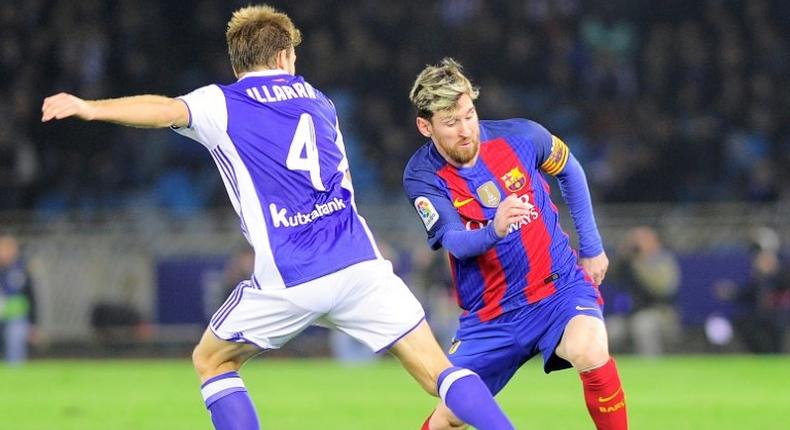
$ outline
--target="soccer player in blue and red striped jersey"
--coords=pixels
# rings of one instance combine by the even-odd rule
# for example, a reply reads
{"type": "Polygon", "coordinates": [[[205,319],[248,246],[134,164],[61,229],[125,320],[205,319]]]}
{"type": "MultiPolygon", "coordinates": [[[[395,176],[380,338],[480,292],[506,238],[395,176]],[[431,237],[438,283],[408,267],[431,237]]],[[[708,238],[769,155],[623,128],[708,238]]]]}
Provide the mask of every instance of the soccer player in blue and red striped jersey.
{"type": "Polygon", "coordinates": [[[296,48],[302,37],[288,16],[264,5],[240,8],[232,15],[226,35],[233,70],[238,80],[227,85],[210,84],[176,99],[152,94],[91,102],[63,92],[45,99],[42,108],[42,121],[72,117],[112,122],[135,127],[170,127],[205,146],[213,158],[239,219],[242,233],[255,249],[255,265],[249,280],[242,281],[211,320],[193,354],[193,363],[202,382],[201,391],[216,430],[259,430],[258,416],[238,371],[247,360],[265,350],[278,348],[312,324],[340,329],[376,351],[387,350],[393,353],[427,392],[440,397],[455,414],[482,430],[510,430],[514,429],[479,376],[468,369],[453,366],[441,350],[424,319],[424,309],[380,253],[364,219],[357,213],[349,167],[335,107],[331,100],[295,72],[296,48]]]}
{"type": "MultiPolygon", "coordinates": [[[[426,67],[417,78],[409,96],[417,111],[416,128],[430,141],[418,149],[406,166],[403,181],[405,190],[427,231],[429,247],[448,251],[458,305],[463,309],[459,328],[449,352],[452,363],[474,370],[496,395],[527,360],[541,353],[545,372],[573,367],[580,373],[587,407],[598,430],[622,430],[627,428],[625,398],[615,362],[610,356],[598,288],[609,264],[595,222],[585,173],[564,142],[533,121],[522,119],[479,121],[474,103],[478,93],[455,60],[446,57],[439,65],[426,67]],[[580,248],[577,256],[560,226],[558,209],[551,200],[546,175],[556,177],[579,236],[580,248]]],[[[464,424],[441,403],[423,425],[423,429],[461,429],[464,424]]]]}

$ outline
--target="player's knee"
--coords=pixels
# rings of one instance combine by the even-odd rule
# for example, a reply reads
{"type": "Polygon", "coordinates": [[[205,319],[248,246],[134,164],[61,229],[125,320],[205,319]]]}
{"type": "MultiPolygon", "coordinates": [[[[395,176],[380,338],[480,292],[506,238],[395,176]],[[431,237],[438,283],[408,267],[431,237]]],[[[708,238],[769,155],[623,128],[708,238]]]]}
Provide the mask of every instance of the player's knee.
{"type": "Polygon", "coordinates": [[[205,380],[216,375],[227,371],[234,370],[229,364],[231,363],[218,359],[220,355],[201,344],[198,344],[194,349],[192,355],[192,360],[193,366],[196,372],[202,380],[205,380]]]}
{"type": "Polygon", "coordinates": [[[592,368],[606,362],[609,357],[606,332],[602,323],[598,320],[578,317],[569,324],[562,342],[562,350],[558,350],[559,355],[569,361],[576,369],[580,370],[592,368]]]}
{"type": "Polygon", "coordinates": [[[609,358],[608,349],[605,341],[597,339],[579,339],[574,342],[568,342],[565,349],[566,357],[575,368],[580,370],[592,368],[606,362],[609,358]]]}
{"type": "Polygon", "coordinates": [[[193,366],[198,375],[202,378],[207,374],[211,372],[211,368],[213,367],[210,362],[209,356],[201,346],[197,345],[192,352],[192,360],[193,366]]]}

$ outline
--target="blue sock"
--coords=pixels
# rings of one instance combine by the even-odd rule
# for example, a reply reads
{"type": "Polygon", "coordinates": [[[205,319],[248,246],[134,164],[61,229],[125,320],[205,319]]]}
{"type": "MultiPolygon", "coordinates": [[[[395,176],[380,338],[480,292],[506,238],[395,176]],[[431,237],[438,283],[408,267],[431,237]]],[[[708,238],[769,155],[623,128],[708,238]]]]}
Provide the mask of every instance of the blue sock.
{"type": "Polygon", "coordinates": [[[497,404],[488,388],[477,374],[467,369],[459,367],[450,367],[441,373],[438,380],[439,394],[445,404],[458,418],[480,430],[514,430],[513,426],[497,404]]]}
{"type": "Polygon", "coordinates": [[[228,372],[211,378],[201,385],[201,391],[206,407],[210,411],[213,424],[216,430],[259,430],[260,428],[255,408],[242,381],[237,372],[228,372]]]}

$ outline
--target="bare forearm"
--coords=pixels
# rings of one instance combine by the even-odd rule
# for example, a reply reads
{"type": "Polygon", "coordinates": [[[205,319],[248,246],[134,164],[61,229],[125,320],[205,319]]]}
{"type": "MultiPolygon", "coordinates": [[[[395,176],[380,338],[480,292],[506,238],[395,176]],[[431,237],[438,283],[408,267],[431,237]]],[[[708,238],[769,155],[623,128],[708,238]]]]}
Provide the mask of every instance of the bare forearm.
{"type": "Polygon", "coordinates": [[[116,123],[128,126],[146,128],[163,128],[173,126],[186,126],[188,122],[188,115],[181,115],[181,108],[186,109],[181,101],[163,96],[153,95],[141,95],[112,99],[87,101],[93,116],[89,119],[116,123]]]}
{"type": "Polygon", "coordinates": [[[67,93],[60,93],[46,98],[42,105],[42,122],[73,117],[89,121],[96,120],[116,123],[128,126],[148,128],[161,128],[173,126],[186,127],[189,121],[189,112],[185,103],[179,100],[157,95],[144,95],[102,100],[85,100],[67,93]]]}

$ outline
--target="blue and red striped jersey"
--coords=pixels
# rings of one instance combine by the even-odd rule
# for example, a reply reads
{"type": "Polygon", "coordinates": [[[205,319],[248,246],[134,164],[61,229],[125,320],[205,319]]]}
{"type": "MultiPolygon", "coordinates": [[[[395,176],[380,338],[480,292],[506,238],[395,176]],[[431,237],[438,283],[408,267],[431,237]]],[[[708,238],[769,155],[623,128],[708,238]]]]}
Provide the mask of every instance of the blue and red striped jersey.
{"type": "Polygon", "coordinates": [[[443,235],[450,230],[482,228],[493,222],[498,204],[508,195],[515,194],[528,204],[531,214],[521,222],[511,225],[507,235],[494,246],[478,256],[462,259],[448,254],[459,306],[470,314],[474,314],[484,323],[506,312],[541,300],[570,283],[563,281],[584,277],[568,238],[560,226],[558,210],[550,198],[550,188],[541,171],[556,174],[562,170],[569,155],[567,147],[538,123],[523,119],[511,119],[499,121],[480,121],[480,154],[472,167],[457,168],[445,161],[431,142],[426,143],[412,156],[405,169],[403,182],[406,192],[427,230],[429,244],[434,250],[441,247],[443,235]]]}

